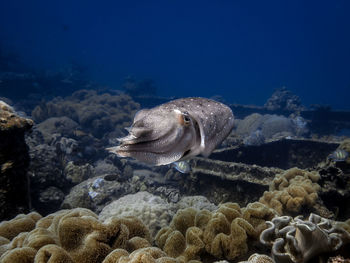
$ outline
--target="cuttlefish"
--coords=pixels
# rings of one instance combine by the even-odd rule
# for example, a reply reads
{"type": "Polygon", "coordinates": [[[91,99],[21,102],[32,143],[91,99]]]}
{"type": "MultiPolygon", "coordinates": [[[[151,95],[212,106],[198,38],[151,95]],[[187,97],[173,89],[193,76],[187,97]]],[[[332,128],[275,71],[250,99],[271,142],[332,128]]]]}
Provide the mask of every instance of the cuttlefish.
{"type": "Polygon", "coordinates": [[[228,136],[233,127],[234,117],[230,108],[222,103],[206,98],[193,97],[177,99],[150,109],[144,109],[137,112],[130,128],[126,128],[130,134],[120,139],[119,137],[120,145],[106,149],[122,157],[131,157],[145,163],[155,165],[164,165],[185,160],[200,154],[206,157],[210,155],[215,148],[228,136]]]}

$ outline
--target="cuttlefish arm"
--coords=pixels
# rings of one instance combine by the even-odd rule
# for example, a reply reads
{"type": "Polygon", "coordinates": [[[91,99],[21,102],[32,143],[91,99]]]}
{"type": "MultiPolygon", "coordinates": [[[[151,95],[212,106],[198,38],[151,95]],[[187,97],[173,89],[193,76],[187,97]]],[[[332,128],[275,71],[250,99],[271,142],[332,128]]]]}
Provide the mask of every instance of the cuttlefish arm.
{"type": "Polygon", "coordinates": [[[121,144],[118,146],[106,149],[122,157],[132,157],[143,162],[155,165],[161,165],[173,163],[183,157],[186,152],[191,148],[193,143],[196,139],[196,130],[191,126],[184,122],[182,112],[177,110],[171,110],[173,111],[160,112],[154,111],[152,116],[148,115],[140,116],[144,113],[136,114],[133,125],[129,128],[129,135],[120,139],[121,144]]]}

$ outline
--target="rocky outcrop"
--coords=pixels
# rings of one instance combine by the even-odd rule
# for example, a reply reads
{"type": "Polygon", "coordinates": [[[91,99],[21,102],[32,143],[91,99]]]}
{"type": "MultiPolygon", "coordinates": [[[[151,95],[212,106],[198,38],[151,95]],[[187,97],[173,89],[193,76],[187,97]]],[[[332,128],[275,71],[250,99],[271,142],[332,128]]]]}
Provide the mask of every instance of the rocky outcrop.
{"type": "Polygon", "coordinates": [[[26,131],[30,130],[33,124],[32,120],[18,116],[14,110],[8,105],[2,101],[0,101],[0,182],[0,220],[7,219],[13,217],[19,213],[28,212],[30,207],[29,190],[27,174],[27,170],[29,163],[29,159],[28,148],[25,142],[24,136],[26,131]]]}

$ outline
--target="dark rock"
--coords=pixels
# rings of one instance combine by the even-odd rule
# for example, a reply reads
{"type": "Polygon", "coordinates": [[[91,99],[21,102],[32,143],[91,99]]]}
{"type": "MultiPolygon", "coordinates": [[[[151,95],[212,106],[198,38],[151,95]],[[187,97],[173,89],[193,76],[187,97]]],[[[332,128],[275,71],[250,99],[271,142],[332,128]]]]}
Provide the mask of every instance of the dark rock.
{"type": "Polygon", "coordinates": [[[198,157],[191,161],[192,171],[187,177],[181,176],[185,180],[179,182],[179,186],[182,192],[187,195],[201,194],[208,198],[212,202],[216,204],[233,200],[243,206],[244,206],[251,202],[257,201],[264,191],[268,191],[270,181],[274,178],[275,174],[279,173],[284,170],[276,168],[261,167],[256,165],[249,165],[240,163],[226,162],[217,160],[213,160],[205,158],[198,157]]]}
{"type": "Polygon", "coordinates": [[[43,135],[47,144],[51,139],[52,135],[56,133],[61,134],[59,135],[67,137],[71,137],[74,135],[74,131],[78,128],[78,124],[70,118],[64,116],[62,117],[54,117],[47,119],[44,121],[38,124],[35,128],[39,130],[43,135]]]}
{"type": "Polygon", "coordinates": [[[276,90],[272,95],[267,101],[264,106],[266,108],[269,110],[279,110],[296,111],[300,111],[304,109],[304,108],[301,104],[300,98],[292,93],[292,92],[288,90],[284,87],[281,88],[276,90]]]}
{"type": "Polygon", "coordinates": [[[52,186],[50,186],[42,191],[41,193],[40,191],[39,200],[41,209],[45,211],[54,211],[53,208],[54,207],[55,208],[59,207],[64,199],[65,195],[59,188],[52,186]]]}
{"type": "Polygon", "coordinates": [[[31,129],[33,122],[30,120],[25,118],[19,117],[13,109],[4,102],[0,101],[0,163],[1,167],[0,172],[0,221],[11,218],[20,213],[27,213],[30,209],[29,186],[29,181],[27,175],[27,169],[29,164],[29,160],[28,148],[25,142],[25,132],[31,129]]]}
{"type": "Polygon", "coordinates": [[[319,183],[321,187],[321,191],[319,195],[324,204],[326,208],[332,211],[335,215],[337,220],[343,221],[350,218],[350,205],[349,207],[350,199],[350,171],[349,166],[344,166],[345,162],[341,164],[328,161],[325,163],[321,164],[318,169],[321,176],[319,183]]]}
{"type": "Polygon", "coordinates": [[[117,199],[129,193],[134,193],[137,191],[130,191],[130,182],[125,183],[121,183],[116,180],[106,180],[103,178],[107,175],[102,175],[86,180],[79,184],[73,187],[70,192],[65,198],[62,204],[62,209],[69,209],[79,207],[83,207],[91,209],[97,213],[101,211],[103,207],[112,201],[117,199]]]}
{"type": "Polygon", "coordinates": [[[323,141],[311,140],[285,139],[274,141],[262,145],[254,146],[236,146],[217,150],[212,153],[210,157],[212,159],[228,162],[241,162],[247,164],[269,167],[277,167],[283,169],[288,169],[294,167],[298,167],[304,169],[314,167],[319,163],[325,160],[329,154],[335,150],[340,145],[337,143],[332,143],[323,141]]]}
{"type": "Polygon", "coordinates": [[[131,97],[125,94],[113,95],[107,93],[99,94],[95,91],[91,90],[80,90],[75,92],[70,96],[63,99],[58,97],[46,103],[43,103],[35,108],[32,112],[32,115],[35,121],[41,122],[51,117],[59,117],[66,116],[78,123],[86,134],[90,133],[97,138],[106,138],[106,139],[119,137],[124,134],[122,130],[126,127],[130,125],[133,116],[139,108],[139,104],[135,103],[131,98],[131,97]]]}
{"type": "Polygon", "coordinates": [[[303,136],[308,133],[307,125],[306,121],[302,117],[298,116],[292,118],[279,115],[275,115],[267,114],[263,115],[255,113],[246,117],[242,120],[237,120],[235,127],[234,134],[242,137],[245,145],[260,145],[268,141],[289,137],[293,138],[303,136]]]}

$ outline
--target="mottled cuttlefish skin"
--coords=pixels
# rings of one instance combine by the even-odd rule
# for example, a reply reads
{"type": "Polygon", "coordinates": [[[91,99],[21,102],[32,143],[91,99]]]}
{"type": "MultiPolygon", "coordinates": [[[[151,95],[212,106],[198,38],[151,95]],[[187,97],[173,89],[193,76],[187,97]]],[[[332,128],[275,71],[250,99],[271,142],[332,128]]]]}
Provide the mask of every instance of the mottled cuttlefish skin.
{"type": "Polygon", "coordinates": [[[194,97],[174,100],[150,109],[145,109],[137,112],[134,118],[132,126],[128,128],[129,134],[125,137],[119,139],[120,145],[106,149],[122,157],[132,157],[144,163],[155,165],[164,165],[187,159],[200,154],[207,157],[229,134],[233,128],[234,118],[232,111],[229,107],[219,102],[204,98],[194,97]]]}

